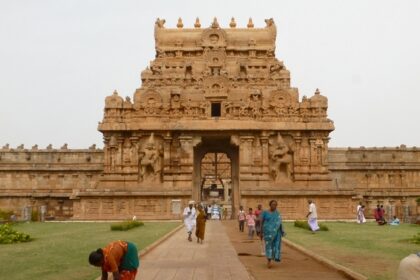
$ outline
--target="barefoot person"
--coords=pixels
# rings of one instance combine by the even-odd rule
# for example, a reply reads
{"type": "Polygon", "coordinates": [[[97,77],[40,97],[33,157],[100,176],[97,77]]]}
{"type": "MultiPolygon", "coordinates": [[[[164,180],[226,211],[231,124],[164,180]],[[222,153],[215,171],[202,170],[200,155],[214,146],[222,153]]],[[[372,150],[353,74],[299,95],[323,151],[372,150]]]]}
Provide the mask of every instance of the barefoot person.
{"type": "Polygon", "coordinates": [[[309,206],[309,210],[306,216],[308,219],[308,223],[313,233],[315,233],[315,231],[319,230],[319,228],[317,220],[317,212],[315,204],[309,198],[308,202],[309,206]]]}
{"type": "Polygon", "coordinates": [[[196,229],[195,234],[197,238],[197,243],[203,243],[205,232],[206,219],[207,217],[205,212],[203,209],[202,205],[198,205],[198,214],[196,220],[196,229]]]}
{"type": "Polygon", "coordinates": [[[267,267],[271,268],[273,258],[275,262],[280,262],[281,258],[281,239],[284,233],[282,226],[282,221],[281,216],[277,209],[277,200],[271,200],[269,204],[269,210],[265,211],[261,214],[261,229],[262,227],[261,235],[261,239],[264,239],[265,243],[265,251],[267,259],[267,267]]]}
{"type": "Polygon", "coordinates": [[[184,219],[184,223],[186,227],[188,235],[188,240],[191,241],[192,241],[191,235],[196,223],[196,211],[194,207],[193,206],[195,202],[193,201],[189,201],[188,205],[189,206],[185,208],[183,213],[184,219]]]}
{"type": "Polygon", "coordinates": [[[101,267],[102,271],[102,275],[101,280],[108,280],[108,272],[112,272],[114,280],[133,280],[136,278],[137,270],[139,266],[139,261],[138,252],[136,247],[133,243],[124,241],[115,241],[106,246],[105,248],[94,251],[89,255],[89,263],[94,266],[101,267]]]}

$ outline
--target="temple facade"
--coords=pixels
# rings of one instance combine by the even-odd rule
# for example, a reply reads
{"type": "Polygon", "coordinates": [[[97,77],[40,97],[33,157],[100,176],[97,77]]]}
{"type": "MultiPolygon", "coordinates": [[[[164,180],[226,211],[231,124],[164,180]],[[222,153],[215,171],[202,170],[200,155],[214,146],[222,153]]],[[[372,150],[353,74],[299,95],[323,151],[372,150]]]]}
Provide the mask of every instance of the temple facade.
{"type": "Polygon", "coordinates": [[[307,199],[311,198],[317,202],[321,219],[354,218],[357,203],[362,200],[371,208],[378,203],[386,205],[389,215],[396,214],[409,220],[417,215],[415,198],[420,196],[420,150],[406,147],[390,148],[328,149],[329,134],[334,130],[334,123],[327,117],[328,101],[317,88],[311,97],[300,97],[297,89],[290,86],[290,74],[283,62],[275,58],[276,27],[272,19],[267,19],[265,28],[256,28],[250,19],[246,28],[237,28],[233,18],[229,28],[221,28],[215,18],[208,28],[202,28],[198,18],[193,28],[184,28],[181,18],[175,28],[166,28],[164,19],[155,22],[155,58],[141,74],[141,85],[135,92],[133,98],[120,96],[117,91],[105,98],[104,116],[98,127],[104,138],[103,151],[92,147],[86,150],[50,149],[45,150],[3,147],[0,151],[0,208],[19,210],[26,205],[36,207],[47,205],[49,215],[63,218],[82,219],[125,219],[135,215],[142,219],[178,219],[187,201],[192,199],[198,202],[223,204],[233,216],[240,206],[253,207],[260,203],[266,205],[270,199],[277,199],[285,219],[297,219],[306,216],[307,199]]]}

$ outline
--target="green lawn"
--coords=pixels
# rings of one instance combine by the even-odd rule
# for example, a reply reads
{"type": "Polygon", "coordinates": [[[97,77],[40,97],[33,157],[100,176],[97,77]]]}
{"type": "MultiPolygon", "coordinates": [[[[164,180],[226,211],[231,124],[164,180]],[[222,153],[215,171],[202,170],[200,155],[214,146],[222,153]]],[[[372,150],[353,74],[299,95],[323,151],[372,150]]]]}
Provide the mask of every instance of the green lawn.
{"type": "Polygon", "coordinates": [[[110,231],[110,223],[99,222],[101,223],[83,223],[25,223],[13,226],[17,230],[30,234],[34,240],[28,243],[24,243],[5,245],[0,245],[0,275],[5,277],[10,280],[25,279],[55,279],[66,280],[73,279],[77,280],[90,279],[94,279],[100,275],[100,269],[89,265],[88,260],[88,255],[92,251],[105,246],[108,242],[116,240],[126,240],[131,241],[136,244],[139,250],[145,247],[161,237],[176,227],[180,223],[172,222],[167,222],[145,223],[145,225],[125,232],[121,231],[110,231]]]}
{"type": "Polygon", "coordinates": [[[285,223],[285,229],[288,239],[318,254],[354,270],[367,276],[373,280],[379,280],[395,279],[397,270],[400,260],[411,253],[420,251],[420,245],[412,244],[405,241],[420,232],[420,226],[416,225],[403,224],[399,226],[379,226],[373,222],[360,225],[355,223],[333,222],[325,222],[330,231],[318,232],[314,235],[309,231],[299,228],[294,227],[292,223],[285,223]]]}

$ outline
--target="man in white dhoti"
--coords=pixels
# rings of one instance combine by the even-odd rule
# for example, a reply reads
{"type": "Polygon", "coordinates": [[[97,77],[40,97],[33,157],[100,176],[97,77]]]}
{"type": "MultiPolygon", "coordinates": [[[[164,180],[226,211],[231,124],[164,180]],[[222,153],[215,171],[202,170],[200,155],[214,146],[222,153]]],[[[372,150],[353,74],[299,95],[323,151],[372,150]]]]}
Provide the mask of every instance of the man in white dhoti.
{"type": "Polygon", "coordinates": [[[315,231],[319,230],[319,227],[317,221],[317,213],[315,204],[311,201],[313,200],[308,200],[309,207],[309,211],[307,215],[306,216],[308,219],[308,223],[313,233],[315,233],[315,231]]]}
{"type": "Polygon", "coordinates": [[[194,207],[194,201],[189,201],[188,205],[189,206],[185,208],[183,213],[184,219],[184,223],[186,227],[188,234],[188,240],[191,241],[192,241],[191,235],[196,223],[196,210],[194,207]]]}
{"type": "Polygon", "coordinates": [[[418,254],[412,254],[404,258],[400,263],[398,270],[398,280],[416,280],[420,279],[420,252],[416,253],[418,254]]]}

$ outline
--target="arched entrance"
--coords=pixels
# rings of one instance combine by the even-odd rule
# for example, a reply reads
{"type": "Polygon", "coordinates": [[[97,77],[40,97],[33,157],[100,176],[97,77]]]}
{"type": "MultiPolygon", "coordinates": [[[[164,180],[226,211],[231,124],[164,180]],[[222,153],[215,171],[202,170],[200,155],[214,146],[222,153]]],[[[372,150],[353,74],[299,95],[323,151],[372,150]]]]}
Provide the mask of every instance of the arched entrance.
{"type": "Polygon", "coordinates": [[[232,207],[232,214],[238,209],[240,200],[239,187],[239,150],[237,146],[230,143],[230,137],[211,136],[207,137],[202,137],[202,141],[194,149],[194,176],[193,199],[197,201],[202,201],[206,203],[216,202],[218,205],[222,204],[228,208],[232,207]]]}

